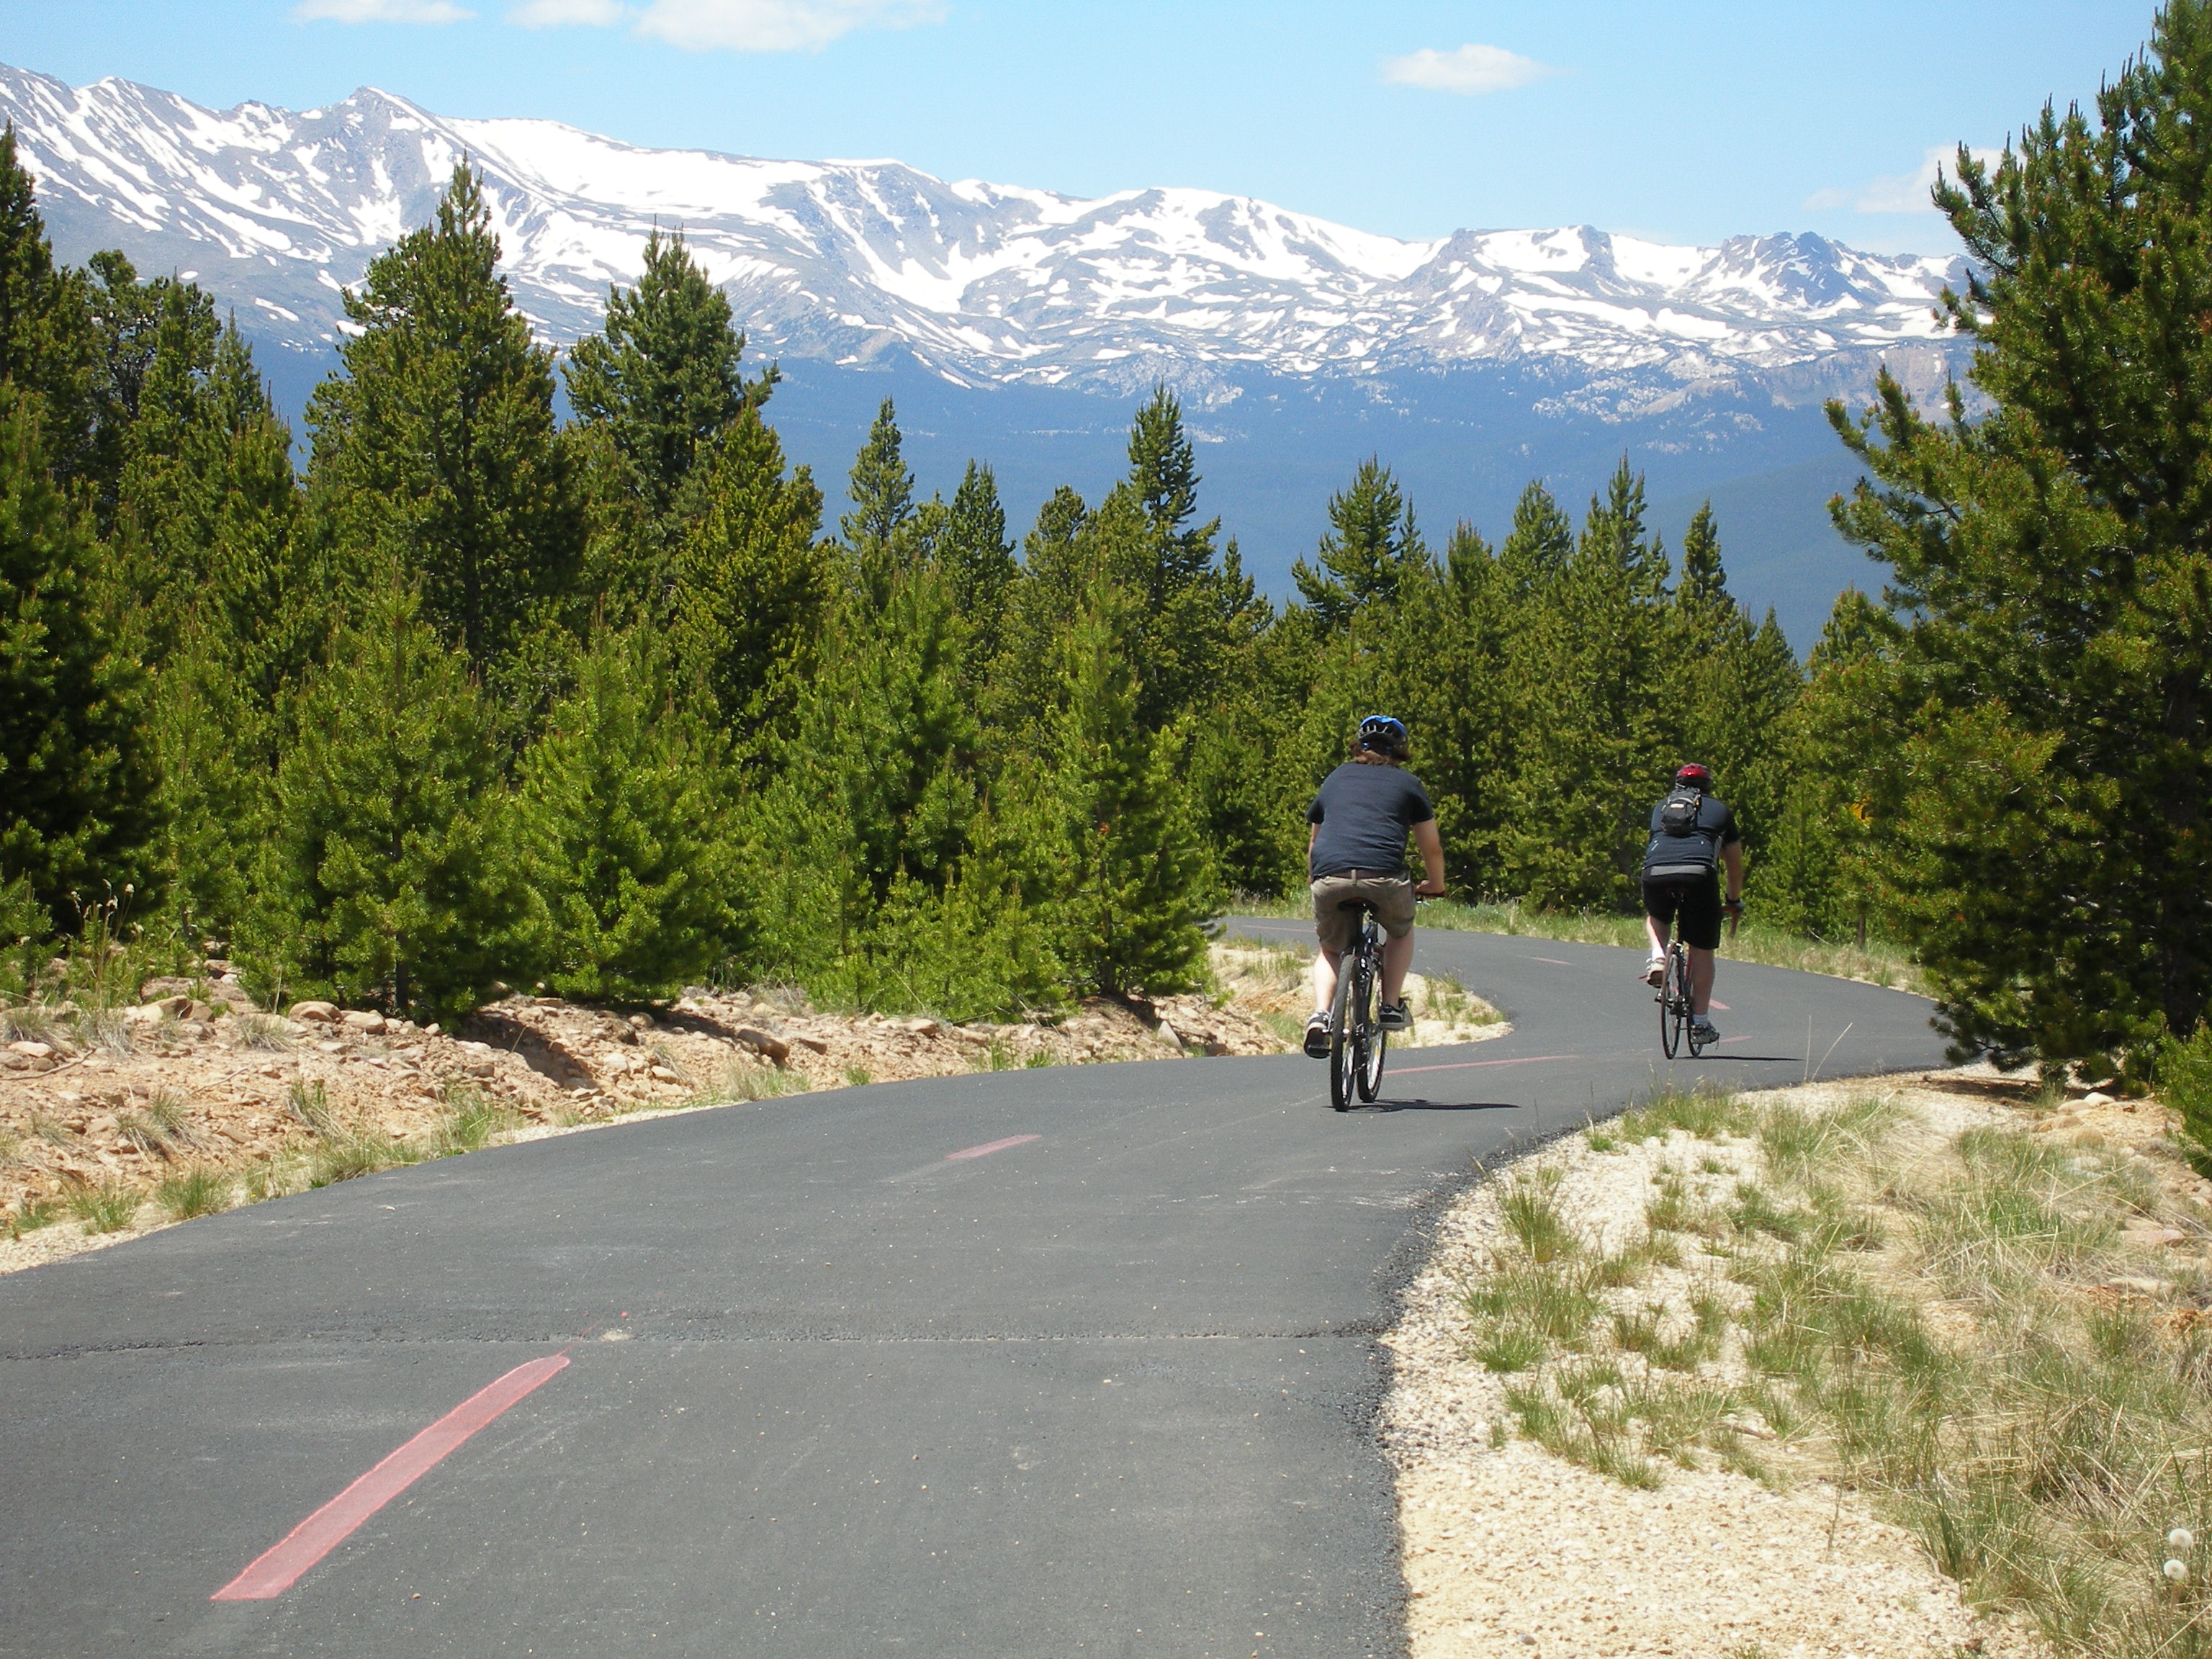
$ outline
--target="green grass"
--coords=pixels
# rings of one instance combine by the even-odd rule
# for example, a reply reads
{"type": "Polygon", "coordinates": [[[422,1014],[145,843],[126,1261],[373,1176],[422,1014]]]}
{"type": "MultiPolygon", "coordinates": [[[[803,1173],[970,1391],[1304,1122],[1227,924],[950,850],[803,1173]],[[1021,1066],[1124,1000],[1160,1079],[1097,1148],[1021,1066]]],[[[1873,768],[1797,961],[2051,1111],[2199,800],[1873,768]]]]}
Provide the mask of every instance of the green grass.
{"type": "Polygon", "coordinates": [[[97,1184],[80,1184],[66,1195],[65,1203],[70,1214],[83,1222],[86,1234],[100,1234],[118,1231],[132,1223],[143,1197],[137,1189],[118,1182],[97,1184]]]}
{"type": "Polygon", "coordinates": [[[495,1139],[520,1127],[525,1121],[521,1113],[471,1086],[453,1090],[447,1097],[445,1113],[429,1132],[423,1147],[430,1158],[453,1156],[481,1149],[495,1139]]]}
{"type": "Polygon", "coordinates": [[[319,1079],[309,1080],[294,1078],[288,1086],[286,1109],[290,1115],[319,1136],[329,1136],[337,1127],[335,1115],[330,1104],[325,1083],[319,1079]]]}
{"type": "Polygon", "coordinates": [[[1641,1106],[1622,1115],[1612,1127],[1620,1139],[1634,1142],[1666,1139],[1669,1133],[1678,1130],[1696,1138],[1711,1139],[1745,1132],[1753,1119],[1753,1112],[1735,1097],[1704,1087],[1687,1091],[1663,1088],[1641,1106]]]}
{"type": "Polygon", "coordinates": [[[168,1176],[155,1186],[155,1202],[175,1222],[228,1209],[231,1202],[231,1182],[227,1174],[218,1169],[200,1166],[168,1176]]]}
{"type": "Polygon", "coordinates": [[[1576,1250],[1577,1241],[1557,1211],[1555,1194],[1560,1178],[1559,1170],[1547,1169],[1532,1172],[1517,1172],[1504,1183],[1498,1199],[1499,1213],[1511,1236],[1532,1261],[1545,1265],[1576,1250]]]}
{"type": "Polygon", "coordinates": [[[716,1076],[697,1098],[696,1103],[719,1103],[757,1101],[807,1091],[811,1086],[804,1073],[793,1070],[784,1070],[769,1064],[742,1060],[733,1062],[716,1076]]]}
{"type": "Polygon", "coordinates": [[[309,1188],[319,1188],[420,1160],[426,1153],[425,1150],[364,1129],[333,1131],[308,1153],[307,1176],[309,1188]]]}
{"type": "Polygon", "coordinates": [[[3,1212],[6,1237],[13,1239],[52,1224],[61,1218],[64,1206],[58,1200],[50,1197],[34,1197],[26,1194],[13,1210],[3,1212]]]}

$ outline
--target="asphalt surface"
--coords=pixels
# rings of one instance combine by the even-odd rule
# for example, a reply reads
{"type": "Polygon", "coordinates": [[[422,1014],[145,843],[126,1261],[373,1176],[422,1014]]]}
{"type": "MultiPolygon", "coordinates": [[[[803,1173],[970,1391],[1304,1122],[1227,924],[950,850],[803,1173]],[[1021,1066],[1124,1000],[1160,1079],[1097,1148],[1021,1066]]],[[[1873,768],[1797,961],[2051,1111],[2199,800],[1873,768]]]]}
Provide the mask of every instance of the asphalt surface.
{"type": "MultiPolygon", "coordinates": [[[[759,1103],[493,1150],[251,1206],[0,1280],[0,1655],[681,1656],[1392,1655],[1404,1650],[1391,1486],[1372,1434],[1387,1369],[1376,1341],[1438,1206],[1484,1161],[1602,1116],[1666,1079],[1749,1086],[1940,1065],[1924,1001],[1863,985],[1724,964],[1719,1050],[1669,1068],[1631,952],[1522,939],[1424,931],[1418,964],[1453,972],[1515,1019],[1502,1040],[1395,1055],[1377,1106],[1340,1116],[1327,1109],[1324,1068],[1301,1057],[1129,1064],[984,1074],[759,1103]],[[410,1437],[517,1366],[564,1353],[570,1363],[456,1448],[270,1600],[211,1601],[253,1560],[410,1437]]],[[[1256,922],[1245,931],[1302,942],[1300,924],[1256,922]]]]}

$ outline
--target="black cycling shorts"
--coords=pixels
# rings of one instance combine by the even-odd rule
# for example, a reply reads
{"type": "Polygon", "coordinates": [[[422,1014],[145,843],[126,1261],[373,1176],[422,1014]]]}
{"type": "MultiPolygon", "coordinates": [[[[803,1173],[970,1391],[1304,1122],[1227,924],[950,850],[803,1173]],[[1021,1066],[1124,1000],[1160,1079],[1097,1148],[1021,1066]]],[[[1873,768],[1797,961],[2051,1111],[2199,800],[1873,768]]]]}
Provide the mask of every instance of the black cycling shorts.
{"type": "Polygon", "coordinates": [[[1642,884],[1645,913],[1664,930],[1679,922],[1680,935],[1686,945],[1711,951],[1720,948],[1723,909],[1717,872],[1688,883],[1662,882],[1647,879],[1642,884]]]}

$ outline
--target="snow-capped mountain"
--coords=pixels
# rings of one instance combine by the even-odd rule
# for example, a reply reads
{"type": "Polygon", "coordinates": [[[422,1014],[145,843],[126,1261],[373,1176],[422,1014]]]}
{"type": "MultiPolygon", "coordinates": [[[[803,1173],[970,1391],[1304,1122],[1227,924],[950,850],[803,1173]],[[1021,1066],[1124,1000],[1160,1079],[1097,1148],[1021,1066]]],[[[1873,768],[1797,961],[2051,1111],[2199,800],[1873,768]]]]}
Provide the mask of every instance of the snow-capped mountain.
{"type": "Polygon", "coordinates": [[[1170,188],[1085,199],[974,180],[948,183],[893,161],[792,161],[636,148],[548,121],[447,119],[371,88],[325,109],[295,112],[254,103],[213,112],[172,94],[112,79],[77,90],[34,73],[0,67],[0,104],[60,241],[125,247],[144,270],[187,272],[234,306],[258,337],[320,356],[341,329],[340,294],[393,239],[424,220],[459,158],[482,168],[516,301],[549,339],[564,343],[596,326],[608,284],[635,282],[650,227],[680,228],[759,348],[781,356],[860,367],[902,351],[949,382],[1126,390],[1164,377],[1218,406],[1252,375],[1357,379],[1488,367],[1540,373],[1553,405],[1612,422],[1650,415],[1701,387],[1752,380],[1826,390],[1824,366],[1899,350],[1925,358],[1943,337],[1931,308],[1954,262],[1869,255],[1814,235],[1737,238],[1714,248],[1670,247],[1583,228],[1462,233],[1425,243],[1369,234],[1245,198],[1170,188]]]}

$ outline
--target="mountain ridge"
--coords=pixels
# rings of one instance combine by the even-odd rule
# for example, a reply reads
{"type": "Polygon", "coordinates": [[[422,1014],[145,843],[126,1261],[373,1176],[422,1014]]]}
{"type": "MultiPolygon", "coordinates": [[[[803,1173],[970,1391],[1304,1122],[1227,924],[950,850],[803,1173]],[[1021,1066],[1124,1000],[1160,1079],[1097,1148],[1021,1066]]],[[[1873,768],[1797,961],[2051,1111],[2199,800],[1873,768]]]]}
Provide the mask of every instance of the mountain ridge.
{"type": "Polygon", "coordinates": [[[651,225],[674,223],[761,343],[779,354],[860,367],[896,349],[953,383],[1069,384],[1120,392],[1164,376],[1213,401],[1243,374],[1358,376],[1483,367],[1560,371],[1573,407],[1602,419],[1637,419],[1684,386],[1799,368],[1841,356],[1940,346],[1933,303],[1960,261],[1867,254],[1810,234],[1734,238],[1712,248],[1676,248],[1583,227],[1459,232],[1409,242],[1334,224],[1255,198],[1163,186],[1088,198],[976,179],[944,180],[897,161],[802,161],[638,147],[546,119],[442,118],[373,87],[304,112],[250,101],[222,112],[113,76],[83,88],[0,66],[0,102],[52,216],[106,219],[169,250],[295,350],[335,342],[340,292],[381,248],[426,217],[453,165],[465,155],[481,170],[518,307],[556,344],[595,328],[608,283],[634,282],[651,225]]]}

